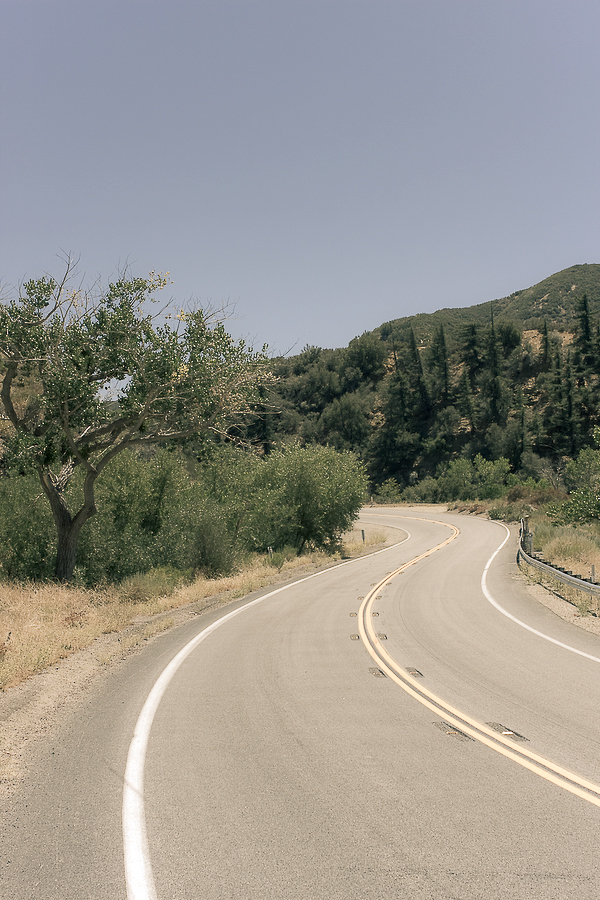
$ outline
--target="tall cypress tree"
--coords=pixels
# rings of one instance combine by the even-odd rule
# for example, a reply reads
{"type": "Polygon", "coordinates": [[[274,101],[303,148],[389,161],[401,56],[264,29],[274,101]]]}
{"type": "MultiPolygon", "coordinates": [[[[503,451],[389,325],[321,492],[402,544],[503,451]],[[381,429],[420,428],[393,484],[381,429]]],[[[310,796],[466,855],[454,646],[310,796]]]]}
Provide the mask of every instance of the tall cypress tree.
{"type": "Polygon", "coordinates": [[[463,328],[462,345],[460,351],[460,357],[465,366],[471,389],[474,387],[475,380],[481,368],[481,360],[478,330],[476,324],[470,323],[463,328]]]}
{"type": "Polygon", "coordinates": [[[450,371],[448,353],[444,329],[441,323],[434,335],[429,354],[429,368],[432,378],[432,386],[433,402],[439,407],[446,407],[450,401],[450,371]]]}
{"type": "Polygon", "coordinates": [[[414,421],[420,432],[429,416],[431,411],[431,404],[420,355],[417,345],[414,331],[411,326],[409,334],[409,362],[408,371],[414,421]]]}
{"type": "Polygon", "coordinates": [[[541,372],[546,372],[549,370],[551,363],[550,340],[549,339],[548,324],[546,318],[544,320],[542,331],[542,337],[540,349],[539,364],[539,368],[541,372]]]}
{"type": "Polygon", "coordinates": [[[583,364],[588,366],[591,362],[592,344],[592,325],[587,294],[585,292],[579,302],[579,311],[578,320],[579,326],[575,340],[575,344],[581,354],[583,364]]]}

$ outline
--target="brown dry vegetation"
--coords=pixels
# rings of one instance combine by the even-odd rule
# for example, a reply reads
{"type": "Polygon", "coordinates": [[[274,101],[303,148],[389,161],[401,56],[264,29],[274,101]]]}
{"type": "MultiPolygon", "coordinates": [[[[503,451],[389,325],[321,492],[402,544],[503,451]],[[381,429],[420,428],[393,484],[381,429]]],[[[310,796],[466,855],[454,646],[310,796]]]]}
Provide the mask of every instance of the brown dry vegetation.
{"type": "MultiPolygon", "coordinates": [[[[0,585],[0,691],[13,686],[91,644],[102,635],[121,631],[134,622],[146,622],[145,627],[127,639],[135,644],[172,624],[168,618],[150,621],[155,615],[193,604],[198,610],[210,605],[210,598],[220,595],[229,600],[242,597],[255,590],[293,575],[300,567],[324,565],[336,559],[319,552],[298,557],[275,559],[259,555],[235,575],[223,578],[197,578],[194,582],[170,589],[161,570],[128,579],[119,586],[93,591],[61,584],[14,584],[4,583],[0,585]]],[[[368,531],[364,545],[360,530],[347,534],[342,551],[343,556],[356,556],[386,540],[382,531],[368,531]]]]}
{"type": "Polygon", "coordinates": [[[590,578],[594,566],[597,579],[600,580],[600,524],[555,526],[541,510],[531,516],[530,527],[534,534],[534,547],[549,564],[563,568],[582,578],[590,578]]]}

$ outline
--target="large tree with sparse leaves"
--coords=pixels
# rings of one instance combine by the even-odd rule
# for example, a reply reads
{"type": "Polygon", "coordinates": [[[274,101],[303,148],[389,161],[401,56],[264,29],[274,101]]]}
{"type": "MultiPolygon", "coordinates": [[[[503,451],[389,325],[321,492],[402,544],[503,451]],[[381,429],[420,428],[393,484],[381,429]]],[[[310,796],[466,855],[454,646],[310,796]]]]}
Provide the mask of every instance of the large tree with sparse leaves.
{"type": "Polygon", "coordinates": [[[168,441],[182,441],[195,435],[224,432],[248,412],[259,398],[258,388],[269,378],[265,349],[256,352],[227,333],[222,320],[199,309],[149,312],[157,291],[166,285],[165,277],[152,273],[146,278],[121,277],[105,289],[73,290],[73,265],[69,259],[61,281],[48,277],[28,281],[16,295],[0,303],[1,448],[4,464],[18,471],[36,471],[51,508],[57,532],[56,577],[65,582],[72,577],[81,527],[96,513],[95,483],[112,459],[123,450],[168,441]],[[75,508],[70,508],[64,491],[76,466],[85,472],[83,493],[75,508]]]}

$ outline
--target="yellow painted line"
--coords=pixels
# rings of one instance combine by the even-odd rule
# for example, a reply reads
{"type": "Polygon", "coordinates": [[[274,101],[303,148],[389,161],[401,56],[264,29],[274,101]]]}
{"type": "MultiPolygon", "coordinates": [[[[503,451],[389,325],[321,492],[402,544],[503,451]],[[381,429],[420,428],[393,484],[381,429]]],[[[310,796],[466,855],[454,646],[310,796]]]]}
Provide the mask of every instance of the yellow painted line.
{"type": "Polygon", "coordinates": [[[421,704],[438,715],[442,714],[450,724],[469,736],[546,780],[599,807],[600,803],[600,786],[587,780],[539,755],[523,748],[517,752],[504,736],[458,710],[422,686],[416,691],[400,674],[401,667],[385,650],[378,639],[371,622],[370,615],[376,594],[406,569],[445,546],[457,537],[460,532],[454,526],[436,520],[420,519],[444,525],[452,529],[453,533],[448,539],[403,565],[388,575],[369,592],[360,606],[358,624],[360,637],[370,655],[393,681],[421,704]]]}

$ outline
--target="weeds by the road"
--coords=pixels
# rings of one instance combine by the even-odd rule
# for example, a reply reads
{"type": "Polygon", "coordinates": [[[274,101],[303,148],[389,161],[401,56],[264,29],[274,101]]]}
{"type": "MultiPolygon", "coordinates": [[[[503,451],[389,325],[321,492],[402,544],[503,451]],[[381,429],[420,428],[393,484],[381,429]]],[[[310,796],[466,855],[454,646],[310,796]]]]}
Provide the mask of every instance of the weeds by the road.
{"type": "MultiPolygon", "coordinates": [[[[0,690],[12,686],[77,651],[89,646],[101,635],[121,631],[137,619],[147,620],[159,613],[195,604],[198,611],[207,606],[216,595],[226,595],[227,599],[236,599],[294,573],[299,567],[323,565],[336,559],[321,552],[299,556],[283,552],[269,556],[254,556],[236,575],[220,578],[198,577],[188,583],[183,582],[181,573],[168,569],[159,569],[127,579],[119,585],[94,590],[54,583],[0,584],[0,690]]],[[[360,531],[354,531],[343,544],[342,556],[356,556],[386,539],[381,531],[369,531],[363,544],[360,531]]],[[[172,624],[172,620],[162,618],[143,627],[140,632],[123,639],[133,645],[172,624]]]]}
{"type": "Polygon", "coordinates": [[[555,526],[541,510],[531,516],[529,525],[534,537],[534,547],[548,563],[571,571],[577,576],[587,578],[591,576],[593,566],[597,577],[600,581],[600,525],[592,524],[572,526],[555,526]]]}

